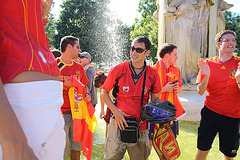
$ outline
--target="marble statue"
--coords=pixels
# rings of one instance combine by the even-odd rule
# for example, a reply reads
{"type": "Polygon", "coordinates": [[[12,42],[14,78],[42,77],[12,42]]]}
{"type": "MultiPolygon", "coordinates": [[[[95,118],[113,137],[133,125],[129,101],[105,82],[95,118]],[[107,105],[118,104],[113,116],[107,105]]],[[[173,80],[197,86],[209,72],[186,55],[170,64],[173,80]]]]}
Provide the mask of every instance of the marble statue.
{"type": "MultiPolygon", "coordinates": [[[[205,58],[209,56],[208,50],[209,28],[208,29],[210,18],[209,20],[210,14],[211,6],[217,5],[217,17],[215,18],[216,22],[216,33],[214,33],[214,36],[220,31],[225,29],[225,24],[223,15],[223,11],[224,11],[232,7],[233,5],[227,3],[223,0],[214,0],[218,2],[214,4],[213,0],[157,0],[157,10],[153,16],[155,20],[160,22],[165,22],[162,27],[165,34],[161,40],[165,43],[171,43],[175,44],[178,48],[178,59],[176,65],[180,68],[182,76],[182,83],[188,84],[193,83],[196,76],[198,72],[198,60],[200,57],[205,58]],[[163,5],[164,10],[161,14],[160,11],[162,6],[159,6],[160,2],[161,1],[163,5]],[[164,15],[164,21],[159,20],[160,15],[164,15]]],[[[213,39],[213,37],[210,38],[213,39]]]]}
{"type": "Polygon", "coordinates": [[[231,4],[226,3],[224,0],[220,0],[218,1],[217,14],[217,33],[218,33],[223,30],[225,29],[225,21],[223,13],[223,11],[225,11],[231,8],[232,7],[234,6],[231,4]]]}
{"type": "MultiPolygon", "coordinates": [[[[197,20],[198,14],[199,2],[196,0],[173,0],[169,5],[166,12],[165,11],[164,15],[169,17],[174,15],[175,19],[173,30],[172,37],[172,43],[174,43],[178,48],[178,59],[176,63],[177,66],[179,67],[182,74],[182,78],[184,83],[190,83],[190,79],[195,76],[198,70],[198,66],[197,64],[198,60],[200,57],[200,43],[201,39],[198,29],[198,18],[197,20]]],[[[166,23],[166,27],[167,29],[167,25],[166,23]]]]}

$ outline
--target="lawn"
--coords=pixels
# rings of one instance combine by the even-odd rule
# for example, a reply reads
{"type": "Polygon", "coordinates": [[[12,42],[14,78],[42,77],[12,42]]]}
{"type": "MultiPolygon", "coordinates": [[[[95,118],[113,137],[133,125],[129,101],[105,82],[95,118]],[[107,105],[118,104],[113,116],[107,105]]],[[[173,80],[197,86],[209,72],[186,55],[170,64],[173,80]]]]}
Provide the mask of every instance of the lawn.
{"type": "MultiPolygon", "coordinates": [[[[197,134],[197,130],[199,123],[200,122],[190,121],[180,120],[179,124],[180,126],[180,134],[177,139],[180,147],[181,153],[181,157],[180,155],[179,160],[193,160],[195,157],[197,150],[196,146],[197,134]]],[[[98,123],[99,123],[94,133],[93,147],[92,154],[92,160],[103,160],[104,158],[104,152],[105,132],[105,122],[102,120],[98,118],[98,123]]],[[[213,145],[208,157],[208,160],[213,160],[222,159],[222,155],[220,151],[218,149],[218,137],[216,137],[216,138],[213,145]]],[[[158,157],[154,149],[153,149],[151,154],[149,158],[149,160],[154,160],[158,159],[158,157]]],[[[238,156],[234,159],[240,159],[240,151],[238,151],[238,156]]],[[[81,155],[81,160],[82,160],[86,159],[84,155],[82,153],[81,155]]],[[[129,159],[128,155],[126,154],[124,159],[127,160],[129,159]]],[[[64,159],[66,160],[70,160],[69,156],[64,159]]],[[[97,118],[99,116],[98,112],[97,114],[97,118]]]]}
{"type": "MultiPolygon", "coordinates": [[[[190,121],[180,120],[179,123],[180,130],[179,133],[177,140],[179,144],[181,152],[181,156],[177,159],[180,160],[194,160],[197,152],[196,143],[197,145],[197,129],[199,125],[199,121],[190,121]]],[[[97,118],[98,122],[98,125],[94,133],[93,145],[92,156],[91,160],[104,160],[104,149],[106,125],[105,121],[99,118],[100,110],[100,103],[98,103],[96,107],[96,111],[95,114],[97,118]]],[[[219,137],[216,137],[212,146],[212,148],[208,156],[208,160],[215,160],[222,159],[222,154],[219,150],[218,143],[219,145],[218,138],[219,137]]],[[[149,160],[155,160],[159,159],[154,149],[152,149],[151,154],[149,158],[149,160]]],[[[238,151],[238,156],[234,158],[237,160],[240,159],[240,151],[238,151]]],[[[81,153],[81,160],[86,160],[85,156],[81,153]]],[[[127,154],[125,154],[124,160],[129,160],[129,158],[127,154]]],[[[70,160],[69,155],[69,150],[68,152],[68,156],[64,159],[66,160],[70,160]]],[[[98,91],[98,96],[99,96],[99,92],[98,91]]],[[[99,101],[99,97],[98,98],[99,101]]]]}

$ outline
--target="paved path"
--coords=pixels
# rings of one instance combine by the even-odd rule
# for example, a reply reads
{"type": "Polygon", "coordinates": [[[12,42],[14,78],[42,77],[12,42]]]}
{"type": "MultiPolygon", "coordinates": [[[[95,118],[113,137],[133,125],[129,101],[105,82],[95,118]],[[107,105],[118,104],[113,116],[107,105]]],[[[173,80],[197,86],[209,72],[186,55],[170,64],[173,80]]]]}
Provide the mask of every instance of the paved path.
{"type": "Polygon", "coordinates": [[[185,120],[199,121],[200,119],[200,113],[201,109],[204,105],[204,101],[205,99],[206,93],[202,96],[198,95],[197,91],[195,90],[188,90],[190,91],[183,90],[181,94],[178,96],[186,112],[186,115],[180,119],[185,120]]]}

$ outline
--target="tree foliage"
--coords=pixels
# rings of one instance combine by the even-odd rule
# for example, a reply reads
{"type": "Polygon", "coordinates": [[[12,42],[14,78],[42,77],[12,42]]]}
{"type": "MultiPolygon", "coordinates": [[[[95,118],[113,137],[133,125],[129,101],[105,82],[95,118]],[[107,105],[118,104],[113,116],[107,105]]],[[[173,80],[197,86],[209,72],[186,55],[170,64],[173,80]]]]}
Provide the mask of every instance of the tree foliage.
{"type": "MultiPolygon", "coordinates": [[[[109,0],[65,0],[61,6],[62,10],[56,24],[58,33],[57,39],[58,43],[63,36],[71,35],[79,38],[80,47],[82,51],[88,51],[92,56],[94,61],[98,63],[104,62],[110,65],[118,63],[122,61],[123,59],[128,57],[126,51],[128,46],[130,42],[128,40],[130,31],[128,27],[123,25],[121,21],[115,18],[112,15],[108,7],[109,0]]],[[[59,48],[59,43],[57,47],[59,48]]]]}
{"type": "Polygon", "coordinates": [[[46,30],[45,28],[45,32],[48,38],[49,42],[50,48],[54,48],[56,43],[55,39],[54,35],[55,37],[56,24],[56,20],[54,16],[56,16],[52,14],[51,11],[55,4],[54,1],[50,11],[50,15],[48,24],[46,30]]]}
{"type": "Polygon", "coordinates": [[[157,61],[156,56],[158,45],[158,24],[153,18],[153,13],[157,10],[156,1],[157,0],[140,0],[138,8],[138,12],[139,11],[141,15],[140,19],[137,19],[137,17],[133,26],[133,31],[131,31],[131,40],[132,40],[137,36],[138,36],[142,35],[148,37],[152,43],[152,46],[151,51],[149,57],[149,59],[153,60],[155,62],[157,61]]]}
{"type": "Polygon", "coordinates": [[[226,24],[226,30],[231,30],[235,31],[237,35],[236,40],[236,51],[238,56],[240,56],[240,15],[236,13],[232,13],[231,11],[225,11],[224,14],[224,16],[226,24]]]}

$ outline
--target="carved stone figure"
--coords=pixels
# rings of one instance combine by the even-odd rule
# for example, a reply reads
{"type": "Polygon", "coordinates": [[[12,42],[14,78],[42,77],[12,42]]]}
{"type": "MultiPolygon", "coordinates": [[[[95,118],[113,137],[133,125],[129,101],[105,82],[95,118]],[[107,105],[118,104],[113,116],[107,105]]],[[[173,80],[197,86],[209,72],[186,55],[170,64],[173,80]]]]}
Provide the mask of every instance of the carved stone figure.
{"type": "Polygon", "coordinates": [[[176,44],[178,48],[178,59],[176,63],[177,66],[179,67],[182,74],[182,78],[184,83],[190,83],[191,78],[195,76],[197,74],[198,70],[197,62],[200,57],[200,44],[199,42],[201,41],[198,29],[198,22],[197,18],[198,16],[199,2],[196,0],[173,0],[169,5],[166,12],[163,14],[166,16],[175,16],[176,19],[175,22],[172,35],[173,37],[172,43],[176,44]]]}
{"type": "Polygon", "coordinates": [[[217,33],[218,33],[223,30],[225,30],[225,21],[223,13],[223,11],[225,11],[231,8],[232,7],[234,6],[231,4],[226,3],[224,0],[218,0],[217,19],[217,33]]]}
{"type": "Polygon", "coordinates": [[[208,28],[208,24],[210,8],[210,4],[205,0],[201,0],[200,3],[200,8],[198,14],[198,24],[200,39],[200,50],[201,58],[205,58],[207,54],[207,38],[208,28]]]}
{"type": "Polygon", "coordinates": [[[205,58],[209,56],[208,50],[208,39],[214,40],[216,34],[221,31],[225,29],[225,23],[223,13],[223,11],[230,9],[234,5],[226,3],[224,0],[217,0],[217,3],[214,4],[212,0],[157,0],[157,10],[154,14],[154,19],[159,22],[165,22],[165,24],[161,24],[162,26],[161,28],[165,33],[164,37],[160,37],[161,41],[160,46],[162,42],[167,43],[172,43],[178,46],[178,59],[176,65],[180,68],[182,75],[182,81],[188,85],[198,72],[198,68],[197,64],[200,57],[205,58]],[[213,14],[210,15],[216,23],[212,23],[216,28],[216,32],[210,35],[211,31],[208,31],[210,12],[217,12],[217,17],[212,16],[213,14]],[[215,10],[209,7],[213,5],[217,5],[215,10]],[[164,15],[164,21],[160,20],[161,15],[164,15]],[[164,6],[159,6],[161,1],[164,6]],[[160,9],[161,7],[165,9],[164,11],[160,9]],[[164,5],[168,4],[167,6],[164,5]]]}

